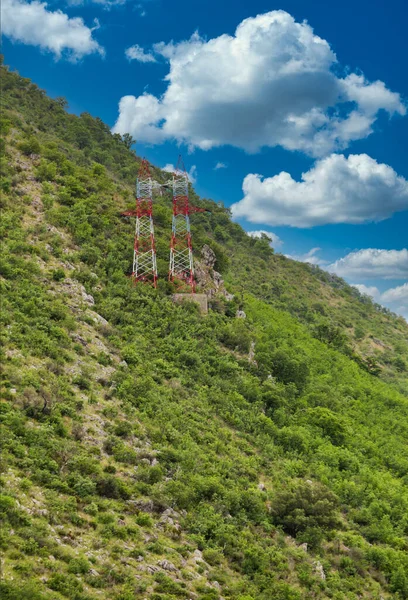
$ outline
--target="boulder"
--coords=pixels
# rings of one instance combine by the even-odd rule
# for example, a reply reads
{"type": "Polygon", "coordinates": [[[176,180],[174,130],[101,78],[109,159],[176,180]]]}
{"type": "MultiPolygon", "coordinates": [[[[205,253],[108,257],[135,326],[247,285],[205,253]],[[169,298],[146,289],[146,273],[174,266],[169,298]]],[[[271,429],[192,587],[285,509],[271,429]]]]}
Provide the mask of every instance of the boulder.
{"type": "Polygon", "coordinates": [[[171,572],[176,572],[177,570],[177,569],[174,564],[169,561],[165,559],[163,560],[158,561],[158,565],[162,567],[164,569],[171,572]]]}

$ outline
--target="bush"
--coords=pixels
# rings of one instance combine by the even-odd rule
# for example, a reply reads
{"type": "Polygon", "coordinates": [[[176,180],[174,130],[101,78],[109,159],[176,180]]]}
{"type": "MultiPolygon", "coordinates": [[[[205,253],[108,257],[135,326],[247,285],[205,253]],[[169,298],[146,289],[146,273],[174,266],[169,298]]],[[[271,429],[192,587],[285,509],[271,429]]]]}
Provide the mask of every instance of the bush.
{"type": "Polygon", "coordinates": [[[39,181],[55,181],[57,174],[57,168],[55,164],[42,159],[39,165],[36,170],[36,176],[39,181]]]}
{"type": "Polygon", "coordinates": [[[52,279],[57,282],[62,281],[64,278],[65,280],[65,272],[62,268],[58,268],[52,271],[52,279]]]}
{"type": "Polygon", "coordinates": [[[22,153],[28,156],[28,155],[35,154],[40,154],[41,150],[41,147],[39,143],[37,138],[31,135],[28,139],[18,144],[18,148],[22,151],[22,153]]]}
{"type": "Polygon", "coordinates": [[[48,582],[48,587],[53,590],[59,592],[65,596],[69,598],[74,600],[79,599],[79,593],[83,591],[83,586],[81,582],[72,574],[54,573],[50,578],[48,582]]]}
{"type": "Polygon", "coordinates": [[[69,561],[68,568],[68,572],[78,575],[79,574],[85,574],[89,572],[90,568],[90,564],[88,560],[84,557],[76,557],[69,561]]]}
{"type": "Polygon", "coordinates": [[[320,406],[307,411],[307,421],[320,428],[325,436],[329,437],[333,444],[337,445],[341,445],[345,442],[347,435],[347,427],[343,420],[337,415],[327,408],[320,406]]]}
{"type": "Polygon", "coordinates": [[[319,483],[314,483],[306,481],[293,481],[288,485],[288,489],[283,489],[276,494],[272,501],[271,510],[275,523],[282,526],[285,531],[291,535],[296,536],[301,532],[315,528],[319,528],[325,530],[338,526],[339,522],[336,511],[338,504],[338,499],[332,492],[319,483]]]}
{"type": "Polygon", "coordinates": [[[97,490],[100,495],[110,498],[114,498],[118,499],[121,498],[125,500],[131,498],[131,492],[127,485],[120,479],[112,475],[107,475],[105,476],[100,476],[97,480],[97,490]]]}

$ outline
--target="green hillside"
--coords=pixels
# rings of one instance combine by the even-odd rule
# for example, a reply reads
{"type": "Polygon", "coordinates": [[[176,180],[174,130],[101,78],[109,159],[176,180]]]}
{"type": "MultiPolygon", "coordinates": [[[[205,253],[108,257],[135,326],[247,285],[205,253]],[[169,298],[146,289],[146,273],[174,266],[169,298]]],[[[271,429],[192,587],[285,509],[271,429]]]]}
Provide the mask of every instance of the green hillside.
{"type": "MultiPolygon", "coordinates": [[[[133,285],[127,276],[131,267],[134,223],[119,216],[122,209],[134,206],[133,189],[140,159],[130,150],[131,140],[112,134],[99,118],[66,114],[64,99],[52,100],[28,80],[2,67],[2,162],[1,355],[2,365],[0,486],[1,555],[0,597],[9,600],[134,600],[199,600],[408,599],[408,324],[372,302],[341,280],[315,268],[273,253],[268,241],[249,238],[223,206],[191,194],[194,202],[212,212],[194,215],[193,233],[201,288],[211,294],[209,315],[201,315],[195,304],[174,305],[166,278],[172,202],[165,194],[154,199],[160,283],[157,290],[133,285]],[[206,264],[200,253],[205,244],[213,250],[215,265],[206,264]],[[225,296],[212,267],[223,276],[230,301],[225,296]]],[[[154,177],[162,183],[169,175],[152,166],[154,177]]]]}

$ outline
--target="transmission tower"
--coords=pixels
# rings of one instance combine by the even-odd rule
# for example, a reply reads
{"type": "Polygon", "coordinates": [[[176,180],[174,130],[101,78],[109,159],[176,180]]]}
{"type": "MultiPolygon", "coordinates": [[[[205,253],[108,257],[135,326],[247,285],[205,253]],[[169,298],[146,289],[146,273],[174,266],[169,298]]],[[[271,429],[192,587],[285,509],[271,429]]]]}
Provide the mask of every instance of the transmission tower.
{"type": "Polygon", "coordinates": [[[136,209],[121,214],[124,216],[136,216],[136,221],[132,275],[135,284],[139,282],[151,283],[155,288],[157,284],[157,269],[152,206],[152,192],[153,184],[147,159],[143,159],[138,174],[136,189],[136,209]]]}
{"type": "Polygon", "coordinates": [[[183,282],[189,286],[192,293],[195,293],[195,283],[192,244],[189,215],[195,212],[204,212],[207,210],[189,205],[188,190],[188,176],[180,154],[178,161],[177,166],[173,174],[173,180],[172,184],[173,192],[173,205],[172,232],[170,248],[169,281],[174,281],[183,282]]]}

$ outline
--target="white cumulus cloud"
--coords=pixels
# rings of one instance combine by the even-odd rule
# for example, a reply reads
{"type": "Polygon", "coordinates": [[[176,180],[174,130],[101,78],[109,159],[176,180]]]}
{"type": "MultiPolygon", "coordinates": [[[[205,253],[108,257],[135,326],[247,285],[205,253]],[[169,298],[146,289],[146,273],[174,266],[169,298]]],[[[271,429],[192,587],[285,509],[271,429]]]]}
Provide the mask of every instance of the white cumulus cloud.
{"type": "Polygon", "coordinates": [[[290,150],[299,150],[318,157],[346,147],[353,140],[364,138],[371,133],[379,111],[384,109],[390,116],[396,113],[404,115],[406,111],[399,94],[391,91],[380,81],[370,82],[362,75],[342,73],[336,57],[327,41],[314,34],[312,27],[306,22],[299,23],[284,10],[275,10],[246,19],[239,24],[234,35],[224,34],[208,40],[195,33],[189,40],[167,44],[162,42],[154,46],[155,52],[168,60],[167,88],[161,98],[147,94],[138,97],[126,96],[120,100],[119,114],[114,131],[122,134],[128,132],[141,141],[157,143],[167,139],[173,139],[204,150],[223,145],[230,145],[254,152],[265,146],[273,147],[279,145],[290,150]]]}
{"type": "Polygon", "coordinates": [[[227,166],[225,163],[221,162],[217,162],[214,168],[214,170],[224,169],[228,167],[227,166]]]}
{"type": "Polygon", "coordinates": [[[379,290],[376,286],[367,286],[363,284],[355,284],[353,285],[363,294],[370,296],[373,300],[386,306],[394,312],[403,316],[408,322],[408,283],[403,283],[405,284],[392,288],[390,288],[382,293],[379,290]]]}
{"type": "Polygon", "coordinates": [[[381,299],[385,302],[394,303],[396,302],[403,305],[408,308],[408,283],[404,283],[403,285],[387,290],[382,294],[381,299]]]}
{"type": "Polygon", "coordinates": [[[396,250],[389,250],[368,248],[352,252],[328,266],[326,269],[340,276],[351,279],[404,279],[408,278],[408,249],[396,250]]]}
{"type": "Polygon", "coordinates": [[[260,239],[264,236],[268,237],[270,239],[272,247],[278,247],[282,245],[284,243],[280,237],[276,234],[275,233],[264,230],[257,230],[253,231],[248,231],[247,234],[251,237],[260,239]]]}
{"type": "Polygon", "coordinates": [[[157,62],[153,54],[149,53],[150,52],[145,52],[143,48],[136,44],[125,50],[125,55],[130,61],[133,60],[144,63],[149,63],[157,62]]]}
{"type": "Polygon", "coordinates": [[[366,154],[345,156],[341,154],[333,154],[325,158],[318,160],[310,170],[302,174],[302,181],[295,181],[287,171],[265,179],[259,174],[248,174],[243,181],[244,198],[231,206],[234,218],[242,217],[253,223],[262,223],[270,225],[286,225],[303,228],[332,223],[349,223],[356,224],[386,219],[396,211],[408,210],[408,181],[401,177],[389,166],[378,162],[366,154]]]}
{"type": "Polygon", "coordinates": [[[386,290],[381,296],[380,301],[389,305],[390,308],[395,312],[401,315],[408,321],[408,281],[402,285],[397,287],[386,290]]]}
{"type": "Polygon", "coordinates": [[[380,294],[379,289],[375,286],[368,286],[364,284],[354,284],[353,287],[357,288],[360,293],[369,296],[374,299],[376,300],[379,298],[380,294]]]}
{"type": "Polygon", "coordinates": [[[68,0],[67,3],[70,6],[80,6],[93,3],[99,5],[101,5],[104,9],[109,10],[116,6],[121,6],[125,4],[127,0],[68,0]]]}
{"type": "Polygon", "coordinates": [[[99,27],[98,23],[92,28],[87,27],[81,17],[70,18],[60,10],[52,11],[47,10],[47,3],[35,0],[31,3],[20,0],[2,0],[2,22],[3,34],[13,41],[40,47],[42,49],[53,53],[59,59],[65,51],[70,58],[76,60],[93,53],[104,54],[104,50],[93,37],[93,31],[99,27]]]}

